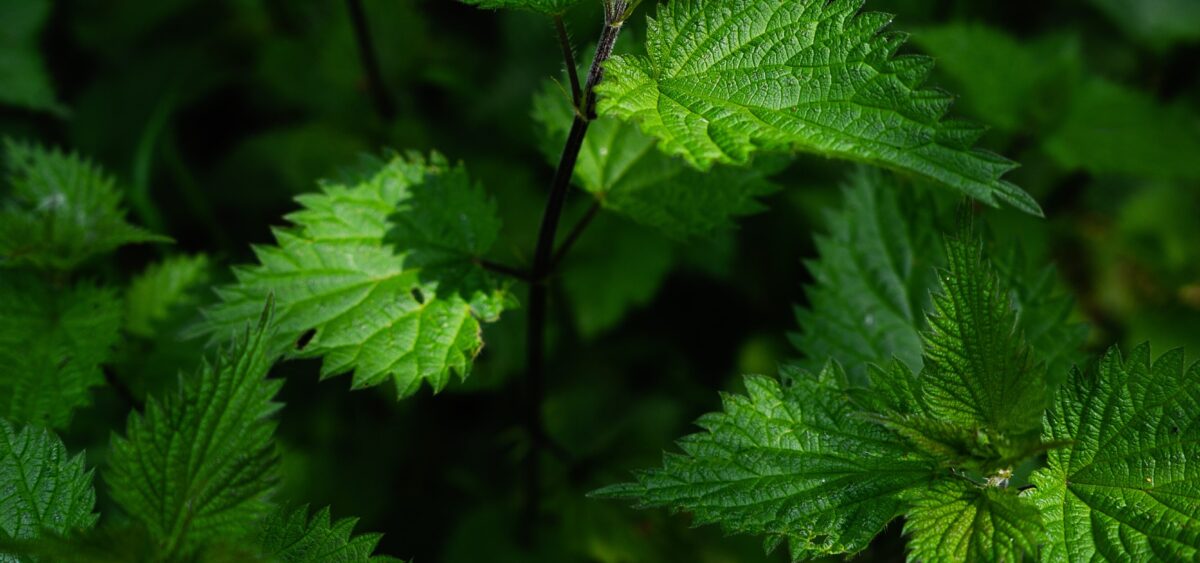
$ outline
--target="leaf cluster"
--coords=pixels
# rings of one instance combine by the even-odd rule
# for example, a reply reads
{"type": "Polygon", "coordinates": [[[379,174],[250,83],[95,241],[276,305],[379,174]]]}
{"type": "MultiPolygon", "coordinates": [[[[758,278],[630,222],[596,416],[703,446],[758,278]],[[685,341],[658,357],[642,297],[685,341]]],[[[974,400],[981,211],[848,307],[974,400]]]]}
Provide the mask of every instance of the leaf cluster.
{"type": "Polygon", "coordinates": [[[723,409],[696,422],[704,431],[680,440],[681,454],[667,453],[662,467],[637,473],[635,482],[598,490],[596,496],[633,499],[642,507],[668,507],[689,512],[698,524],[720,524],[726,531],[765,536],[768,550],[784,543],[795,560],[860,552],[892,520],[903,515],[910,561],[1059,559],[1099,556],[1109,560],[1192,560],[1196,483],[1190,478],[1198,412],[1190,390],[1200,364],[1185,369],[1182,351],[1170,352],[1151,364],[1148,346],[1139,347],[1127,363],[1114,348],[1102,359],[1095,375],[1073,367],[1069,378],[1052,378],[1046,371],[1082,343],[1077,329],[1051,331],[1068,339],[1035,346],[1026,335],[1042,324],[1029,317],[1056,313],[1054,308],[1025,309],[1020,295],[986,251],[980,235],[971,231],[945,239],[936,287],[927,301],[913,296],[914,231],[926,228],[922,215],[887,218],[902,206],[874,207],[882,196],[862,173],[847,193],[847,208],[833,218],[833,235],[844,243],[821,246],[823,258],[809,266],[817,273],[811,309],[798,312],[804,331],[796,341],[806,355],[828,354],[820,372],[785,366],[777,379],[752,375],[745,380],[747,395],[725,395],[723,409]],[[843,371],[840,360],[865,368],[865,379],[855,380],[843,371]],[[860,319],[875,314],[887,320],[882,330],[860,319]],[[921,326],[912,321],[909,311],[926,311],[921,326]],[[916,345],[920,360],[901,356],[916,345]],[[1146,492],[1131,511],[1134,491],[1146,492]],[[1096,538],[1079,546],[1079,537],[1096,538]]]}

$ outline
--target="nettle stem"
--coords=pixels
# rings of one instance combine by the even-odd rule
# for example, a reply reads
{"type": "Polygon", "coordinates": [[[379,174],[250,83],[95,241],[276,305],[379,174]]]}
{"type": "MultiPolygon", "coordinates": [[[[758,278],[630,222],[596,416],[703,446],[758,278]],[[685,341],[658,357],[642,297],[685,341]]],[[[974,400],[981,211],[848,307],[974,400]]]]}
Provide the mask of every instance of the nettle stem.
{"type": "Polygon", "coordinates": [[[385,85],[375,48],[371,36],[369,26],[361,0],[347,0],[347,6],[351,20],[361,61],[367,78],[367,86],[376,110],[382,118],[389,121],[395,117],[395,107],[385,85]]]}
{"type": "Polygon", "coordinates": [[[581,105],[577,111],[556,170],[542,220],[530,278],[529,317],[527,328],[527,366],[524,403],[524,421],[531,442],[531,446],[524,463],[525,494],[523,516],[523,534],[527,542],[533,543],[541,498],[540,457],[546,442],[540,411],[544,396],[545,331],[547,311],[548,285],[556,263],[554,250],[559,225],[576,163],[591,121],[596,117],[596,101],[594,89],[604,79],[604,64],[611,56],[621,29],[628,3],[622,0],[606,0],[606,20],[582,94],[581,105]]]}

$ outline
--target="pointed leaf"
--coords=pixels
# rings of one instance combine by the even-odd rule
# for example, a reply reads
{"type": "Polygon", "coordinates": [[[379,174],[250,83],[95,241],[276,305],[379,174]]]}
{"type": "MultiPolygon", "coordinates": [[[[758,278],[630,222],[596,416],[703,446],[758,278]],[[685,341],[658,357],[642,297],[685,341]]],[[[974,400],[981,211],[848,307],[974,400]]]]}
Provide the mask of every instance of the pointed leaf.
{"type": "Polygon", "coordinates": [[[387,560],[387,558],[371,556],[382,534],[368,534],[352,535],[357,519],[350,518],[331,521],[329,508],[322,508],[309,518],[307,507],[300,507],[294,510],[277,510],[263,521],[257,533],[256,541],[263,554],[268,560],[280,563],[362,563],[387,560]]]}
{"type": "MultiPolygon", "coordinates": [[[[801,365],[814,370],[831,358],[844,365],[853,382],[863,384],[870,363],[885,364],[896,358],[916,373],[923,367],[921,335],[931,303],[928,294],[937,290],[937,269],[947,266],[942,232],[953,228],[951,207],[917,186],[907,186],[893,175],[863,167],[850,176],[845,189],[842,209],[828,216],[828,233],[815,237],[819,258],[806,262],[814,281],[806,289],[809,307],[794,310],[801,332],[790,337],[804,357],[801,365]]],[[[1069,318],[1075,306],[1054,268],[1026,259],[1016,245],[993,244],[988,254],[1017,313],[1017,322],[1035,356],[1048,364],[1050,381],[1061,381],[1071,366],[1083,360],[1082,347],[1087,337],[1087,329],[1069,318]]]]}
{"type": "Polygon", "coordinates": [[[185,558],[207,543],[244,533],[248,526],[271,509],[268,500],[279,480],[279,454],[272,440],[276,423],[269,419],[282,405],[272,400],[282,386],[282,381],[265,379],[274,357],[269,351],[271,335],[269,312],[229,350],[202,364],[197,374],[181,379],[178,389],[147,401],[144,414],[134,412],[128,420],[125,436],[114,436],[108,470],[104,475],[113,500],[134,520],[147,528],[162,559],[185,558]]]}
{"type": "Polygon", "coordinates": [[[922,366],[920,330],[929,302],[929,293],[938,280],[934,266],[945,263],[939,233],[935,200],[912,193],[891,175],[863,167],[851,175],[844,190],[843,208],[828,218],[829,233],[815,237],[820,258],[806,263],[815,282],[806,289],[810,307],[795,309],[801,332],[791,337],[794,344],[806,357],[804,365],[813,370],[832,358],[842,364],[855,382],[863,382],[869,363],[884,363],[895,357],[916,372],[922,366]]]}
{"type": "Polygon", "coordinates": [[[666,454],[663,467],[638,473],[637,482],[600,491],[598,495],[634,499],[643,507],[665,506],[691,512],[697,524],[718,523],[729,532],[767,535],[769,545],[786,540],[795,558],[860,551],[890,521],[904,510],[899,495],[910,487],[922,486],[932,478],[933,468],[928,460],[910,453],[899,439],[878,425],[858,416],[845,395],[845,375],[833,364],[819,375],[785,369],[783,381],[755,375],[745,379],[748,394],[724,396],[724,411],[703,416],[697,423],[707,431],[680,440],[684,454],[666,454]]]}
{"type": "MultiPolygon", "coordinates": [[[[7,421],[0,419],[0,542],[34,540],[43,535],[62,535],[91,528],[99,516],[93,512],[95,501],[95,491],[92,483],[93,471],[85,469],[83,453],[71,457],[57,436],[46,429],[30,426],[19,430],[7,421]]],[[[10,557],[0,552],[0,561],[22,561],[10,557]]]]}
{"type": "Polygon", "coordinates": [[[41,268],[69,270],[89,259],[127,244],[168,240],[127,223],[115,180],[89,161],[78,155],[4,139],[4,161],[10,189],[0,199],[0,266],[26,264],[41,268]]]}
{"type": "Polygon", "coordinates": [[[972,237],[965,240],[951,239],[946,244],[948,267],[941,276],[942,291],[934,297],[934,313],[928,317],[929,327],[925,334],[925,370],[921,376],[924,399],[936,418],[966,426],[979,426],[1002,432],[1011,431],[1019,433],[1037,428],[1048,396],[1044,365],[1035,362],[1018,328],[1016,311],[1010,304],[1009,295],[983,254],[982,244],[972,237]]]}

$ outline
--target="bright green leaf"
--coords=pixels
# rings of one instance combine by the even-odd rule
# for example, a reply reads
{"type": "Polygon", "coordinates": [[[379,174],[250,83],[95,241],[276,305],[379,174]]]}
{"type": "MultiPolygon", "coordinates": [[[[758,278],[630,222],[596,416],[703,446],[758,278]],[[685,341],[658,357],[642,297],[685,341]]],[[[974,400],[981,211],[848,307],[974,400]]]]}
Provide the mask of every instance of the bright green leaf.
{"type": "Polygon", "coordinates": [[[190,256],[184,255],[174,256],[153,264],[132,280],[125,293],[125,329],[132,334],[148,338],[154,336],[160,323],[168,318],[174,310],[182,306],[195,303],[195,289],[206,286],[210,276],[210,262],[207,256],[201,254],[190,256]]]}
{"type": "Polygon", "coordinates": [[[756,375],[745,379],[748,395],[724,395],[724,411],[703,416],[697,423],[706,432],[688,436],[678,443],[684,454],[665,454],[664,467],[638,473],[637,482],[601,490],[596,495],[634,499],[643,507],[665,506],[691,512],[697,524],[720,523],[728,532],[767,535],[769,547],[787,540],[795,559],[825,554],[854,553],[863,549],[878,532],[905,509],[899,494],[912,487],[922,486],[934,476],[931,462],[910,452],[899,439],[880,426],[859,416],[845,395],[845,375],[834,363],[818,375],[785,368],[782,381],[756,375]]]}
{"type": "Polygon", "coordinates": [[[0,271],[0,416],[13,420],[60,428],[68,424],[75,409],[90,403],[90,390],[105,381],[99,365],[107,361],[118,338],[121,322],[121,308],[119,300],[113,291],[84,283],[72,288],[54,287],[38,277],[24,272],[0,271]]]}
{"type": "Polygon", "coordinates": [[[912,504],[906,515],[904,531],[908,537],[909,561],[929,563],[967,561],[979,561],[1017,563],[1035,554],[1042,531],[1039,511],[1032,502],[1007,489],[988,486],[978,486],[960,479],[941,482],[927,489],[914,490],[906,496],[912,504]]]}
{"type": "Polygon", "coordinates": [[[500,228],[494,201],[468,179],[465,170],[436,155],[431,158],[393,156],[384,166],[352,185],[326,185],[321,193],[298,196],[302,209],[287,216],[293,227],[274,230],[278,245],[255,247],[260,264],[234,269],[237,283],[217,290],[223,302],[206,312],[207,322],[200,330],[224,339],[252,320],[272,293],[278,302],[277,332],[269,348],[274,352],[292,351],[300,357],[323,357],[322,375],[327,376],[353,371],[355,389],[393,381],[400,397],[411,395],[427,380],[436,392],[446,386],[453,372],[465,378],[482,346],[481,322],[494,321],[513,301],[505,284],[482,269],[476,262],[494,242],[500,228]]]}
{"type": "Polygon", "coordinates": [[[125,436],[113,436],[108,470],[104,474],[112,499],[134,520],[145,527],[163,559],[183,559],[205,545],[245,533],[249,525],[270,511],[269,497],[279,481],[279,454],[272,439],[276,423],[269,418],[282,406],[273,400],[283,381],[265,379],[275,357],[271,352],[270,304],[256,327],[247,330],[232,348],[203,363],[196,374],[181,379],[177,389],[147,401],[143,414],[135,412],[128,419],[125,436]]]}
{"type": "MultiPolygon", "coordinates": [[[[731,228],[733,218],[758,212],[764,209],[757,199],[780,189],[765,178],[778,169],[777,163],[746,168],[718,166],[705,173],[688,166],[682,159],[665,155],[654,149],[654,139],[644,134],[634,125],[602,116],[592,123],[584,142],[574,174],[575,182],[594,195],[604,208],[623,215],[639,223],[661,230],[672,238],[681,239],[706,236],[731,228]]],[[[549,160],[556,161],[566,140],[574,113],[571,100],[559,87],[548,83],[535,98],[534,117],[543,126],[542,151],[549,160]]]]}
{"type": "Polygon", "coordinates": [[[1041,214],[1037,203],[1018,187],[1000,178],[1015,165],[1007,159],[972,147],[984,129],[976,124],[944,119],[953,99],[947,93],[921,87],[933,65],[931,58],[894,55],[906,39],[902,33],[880,33],[892,18],[887,14],[858,13],[862,0],[733,0],[722,2],[674,0],[659,6],[657,16],[649,21],[646,56],[619,56],[608,62],[606,81],[599,86],[601,113],[637,122],[645,132],[657,138],[664,153],[681,156],[704,170],[716,163],[746,164],[758,150],[798,150],[884,166],[929,178],[992,205],[1005,202],[1027,212],[1041,214]]]}
{"type": "MultiPolygon", "coordinates": [[[[92,527],[99,516],[93,512],[95,501],[95,491],[92,483],[93,471],[85,469],[83,453],[71,457],[63,444],[55,434],[43,428],[28,426],[19,430],[7,421],[0,419],[0,542],[33,540],[44,534],[61,535],[92,527]]],[[[7,563],[27,560],[0,552],[0,561],[7,563]]]]}
{"type": "Polygon", "coordinates": [[[0,199],[0,265],[28,264],[38,267],[68,270],[97,255],[106,253],[127,244],[168,240],[127,223],[115,180],[89,161],[77,155],[5,139],[4,144],[4,161],[10,189],[0,199]]]}
{"type": "Polygon", "coordinates": [[[1194,561],[1200,558],[1200,443],[1200,363],[1185,369],[1183,350],[1170,351],[1151,363],[1150,347],[1144,343],[1124,361],[1115,347],[1105,355],[1095,375],[1076,370],[1057,394],[1045,418],[1043,439],[1072,441],[1071,446],[1049,452],[1047,467],[1034,473],[1032,497],[1042,509],[1048,533],[1043,559],[1050,561],[1194,561]]]}

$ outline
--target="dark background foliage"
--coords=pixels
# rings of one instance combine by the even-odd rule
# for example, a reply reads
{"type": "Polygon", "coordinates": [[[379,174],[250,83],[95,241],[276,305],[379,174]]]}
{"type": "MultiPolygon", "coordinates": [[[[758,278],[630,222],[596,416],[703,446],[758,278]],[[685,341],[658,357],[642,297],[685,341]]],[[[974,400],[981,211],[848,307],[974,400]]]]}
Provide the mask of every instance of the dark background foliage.
{"type": "MultiPolygon", "coordinates": [[[[767,372],[794,355],[785,334],[796,329],[791,306],[803,303],[813,233],[823,230],[822,211],[838,204],[845,164],[801,157],[778,177],[785,189],[766,200],[770,211],[742,220],[736,233],[684,247],[616,217],[602,216],[582,238],[552,293],[546,425],[556,447],[544,456],[545,496],[532,548],[521,542],[519,461],[528,446],[516,400],[523,351],[521,310],[486,330],[487,347],[469,380],[433,397],[427,390],[398,404],[388,389],[349,392],[347,377],[318,382],[318,363],[289,361],[274,370],[286,382],[280,432],[287,474],[281,498],[362,517],[359,529],[385,532],[380,551],[418,561],[756,561],[764,558],[757,540],[723,537],[717,529],[688,530],[688,518],[585,499],[584,493],[656,462],[697,415],[718,407],[718,389],[738,389],[738,374],[767,372]]],[[[496,258],[527,267],[552,170],[537,150],[530,97],[563,68],[551,22],[540,15],[481,11],[450,0],[364,0],[387,102],[372,99],[345,2],[338,0],[64,0],[56,2],[39,42],[61,108],[52,111],[0,110],[0,133],[80,150],[120,178],[133,221],[174,238],[177,244],[125,248],[111,262],[91,265],[90,276],[121,282],[163,255],[205,253],[213,258],[213,281],[228,280],[228,265],[251,261],[250,243],[266,243],[297,195],[382,147],[440,152],[466,165],[499,201],[506,227],[496,258]]],[[[1039,221],[1008,212],[990,214],[1000,235],[1018,237],[1031,256],[1055,261],[1091,330],[1091,347],[1155,340],[1156,348],[1200,344],[1200,116],[1200,21],[1188,0],[1146,1],[1173,17],[1147,23],[1120,14],[1120,0],[980,2],[976,0],[871,0],[867,8],[899,14],[894,28],[915,31],[908,52],[929,50],[947,59],[932,80],[964,97],[955,111],[998,127],[983,143],[1025,164],[1010,177],[1044,203],[1048,219],[1039,221]],[[1023,69],[971,60],[972,49],[990,40],[968,32],[962,47],[933,45],[936,28],[947,23],[985,24],[1056,62],[1029,92],[1008,92],[1023,69]],[[1133,94],[1092,102],[1053,81],[1109,82],[1133,94]],[[1094,120],[1110,145],[1097,148],[1087,131],[1065,134],[1073,119],[1094,120]]],[[[133,390],[130,398],[106,387],[63,436],[73,451],[86,448],[93,465],[104,460],[110,430],[120,428],[131,400],[171,383],[198,359],[202,344],[175,338],[195,317],[184,310],[154,340],[126,346],[108,374],[133,390]]],[[[566,17],[579,46],[596,40],[600,2],[586,0],[566,17]]],[[[899,526],[894,524],[867,556],[901,558],[899,526]]],[[[621,41],[631,50],[644,32],[645,4],[621,41]]],[[[590,202],[578,191],[568,205],[568,225],[590,202]]],[[[100,512],[113,512],[101,487],[100,512]]]]}

